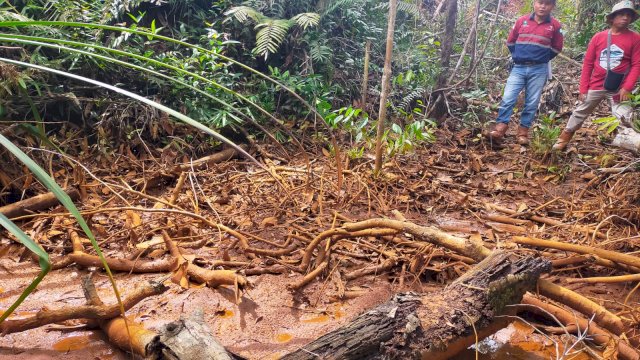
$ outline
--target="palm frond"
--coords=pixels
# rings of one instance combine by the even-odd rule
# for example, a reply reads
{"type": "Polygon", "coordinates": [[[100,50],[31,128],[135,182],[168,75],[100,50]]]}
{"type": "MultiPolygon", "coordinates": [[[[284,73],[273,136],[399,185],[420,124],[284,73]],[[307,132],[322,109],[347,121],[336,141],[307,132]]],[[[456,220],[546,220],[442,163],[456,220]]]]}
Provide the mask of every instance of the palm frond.
{"type": "Polygon", "coordinates": [[[319,23],[320,19],[320,15],[316,13],[301,13],[291,18],[291,20],[295,22],[296,24],[300,26],[305,30],[310,26],[317,26],[319,23]]]}
{"type": "Polygon", "coordinates": [[[281,44],[284,40],[292,23],[290,20],[276,19],[269,19],[262,22],[254,27],[259,30],[256,36],[256,48],[253,50],[260,55],[264,55],[266,59],[270,53],[272,54],[276,52],[281,44]]]}
{"type": "Polygon", "coordinates": [[[236,6],[238,7],[233,7],[224,13],[227,18],[225,21],[229,21],[232,18],[234,18],[241,23],[243,23],[250,19],[257,23],[261,23],[261,20],[265,18],[263,14],[251,7],[247,6],[236,6]]]}

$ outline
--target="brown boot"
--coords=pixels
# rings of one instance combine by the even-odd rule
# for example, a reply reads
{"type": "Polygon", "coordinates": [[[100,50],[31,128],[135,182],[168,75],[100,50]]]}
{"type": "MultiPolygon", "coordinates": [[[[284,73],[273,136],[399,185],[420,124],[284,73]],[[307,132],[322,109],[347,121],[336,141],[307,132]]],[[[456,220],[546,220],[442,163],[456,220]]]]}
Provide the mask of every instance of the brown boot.
{"type": "Polygon", "coordinates": [[[556,142],[553,146],[552,149],[561,151],[565,149],[572,138],[574,134],[574,132],[566,130],[563,130],[556,142]]]}
{"type": "Polygon", "coordinates": [[[506,123],[497,123],[494,127],[492,131],[488,134],[489,139],[495,142],[499,142],[503,140],[505,134],[508,128],[508,124],[506,123]]]}
{"type": "Polygon", "coordinates": [[[520,125],[517,131],[517,140],[518,144],[523,145],[528,145],[529,143],[529,128],[521,126],[520,125]]]}

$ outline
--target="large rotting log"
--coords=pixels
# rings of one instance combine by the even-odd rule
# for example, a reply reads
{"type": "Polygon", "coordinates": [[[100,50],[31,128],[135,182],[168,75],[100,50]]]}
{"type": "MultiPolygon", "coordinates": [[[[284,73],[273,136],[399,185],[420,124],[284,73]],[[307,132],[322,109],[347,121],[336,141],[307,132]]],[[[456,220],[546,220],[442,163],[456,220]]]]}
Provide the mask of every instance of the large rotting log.
{"type": "Polygon", "coordinates": [[[524,293],[534,287],[541,273],[549,271],[552,266],[548,260],[529,256],[521,257],[505,252],[495,252],[442,291],[422,296],[411,294],[399,294],[389,301],[361,315],[345,326],[321,337],[299,350],[284,356],[282,360],[321,359],[446,359],[475,341],[475,335],[495,323],[494,317],[504,313],[506,306],[520,302],[524,293]]]}

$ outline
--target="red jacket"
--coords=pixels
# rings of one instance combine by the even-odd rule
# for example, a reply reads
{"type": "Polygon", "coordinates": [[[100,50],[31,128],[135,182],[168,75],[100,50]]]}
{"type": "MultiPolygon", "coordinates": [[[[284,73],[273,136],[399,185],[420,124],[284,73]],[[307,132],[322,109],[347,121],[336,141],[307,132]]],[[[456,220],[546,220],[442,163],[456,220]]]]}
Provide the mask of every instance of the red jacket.
{"type": "MultiPolygon", "coordinates": [[[[640,34],[630,30],[628,30],[617,35],[612,34],[611,39],[610,69],[620,73],[628,72],[621,87],[628,91],[632,91],[640,74],[640,34]]],[[[605,30],[594,35],[589,44],[584,58],[580,83],[580,93],[585,94],[590,90],[603,90],[604,81],[606,74],[607,61],[606,60],[607,36],[609,30],[605,30]]]]}

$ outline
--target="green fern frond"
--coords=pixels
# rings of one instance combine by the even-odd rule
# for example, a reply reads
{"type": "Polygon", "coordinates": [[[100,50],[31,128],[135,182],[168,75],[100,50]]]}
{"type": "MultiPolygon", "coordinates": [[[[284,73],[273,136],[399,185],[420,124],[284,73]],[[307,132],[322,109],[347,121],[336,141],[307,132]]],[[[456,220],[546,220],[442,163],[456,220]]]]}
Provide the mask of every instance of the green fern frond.
{"type": "Polygon", "coordinates": [[[265,17],[258,11],[253,8],[246,6],[236,6],[238,7],[233,7],[228,10],[224,14],[227,18],[225,22],[231,20],[229,19],[235,18],[238,22],[243,23],[250,19],[259,24],[265,17]]]}
{"type": "Polygon", "coordinates": [[[399,1],[398,4],[398,11],[401,11],[406,13],[414,17],[415,18],[419,18],[420,14],[420,10],[418,6],[415,2],[415,1],[412,3],[403,1],[399,1]]]}
{"type": "Polygon", "coordinates": [[[293,21],[303,28],[305,30],[310,26],[317,26],[319,23],[320,19],[320,15],[316,13],[301,13],[291,18],[291,21],[293,21]]]}
{"type": "Polygon", "coordinates": [[[324,63],[328,62],[333,52],[332,48],[322,43],[315,41],[310,44],[310,48],[309,52],[311,57],[314,62],[319,63],[324,63]]]}
{"type": "Polygon", "coordinates": [[[31,20],[31,19],[21,14],[13,12],[14,11],[0,11],[0,21],[27,21],[31,20]]]}
{"type": "Polygon", "coordinates": [[[423,98],[423,97],[425,93],[426,89],[422,87],[418,87],[404,97],[398,106],[400,108],[406,111],[410,110],[410,107],[414,101],[423,98]]]}
{"type": "Polygon", "coordinates": [[[335,0],[328,3],[325,7],[321,12],[322,16],[326,16],[334,11],[339,8],[352,8],[363,5],[364,1],[362,0],[335,0]]]}
{"type": "Polygon", "coordinates": [[[259,30],[256,36],[256,48],[253,50],[259,55],[264,55],[266,59],[270,53],[272,54],[276,52],[286,36],[290,27],[292,26],[292,22],[288,20],[278,19],[268,19],[256,25],[255,30],[260,29],[259,30]]]}
{"type": "MultiPolygon", "coordinates": [[[[397,2],[397,9],[399,12],[403,12],[415,18],[419,18],[420,16],[420,11],[418,6],[415,2],[415,1],[410,2],[408,1],[402,1],[402,0],[397,2]]],[[[389,6],[389,4],[384,2],[383,7],[388,10],[389,6]]]]}

